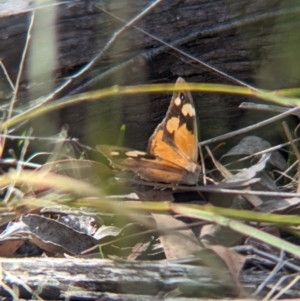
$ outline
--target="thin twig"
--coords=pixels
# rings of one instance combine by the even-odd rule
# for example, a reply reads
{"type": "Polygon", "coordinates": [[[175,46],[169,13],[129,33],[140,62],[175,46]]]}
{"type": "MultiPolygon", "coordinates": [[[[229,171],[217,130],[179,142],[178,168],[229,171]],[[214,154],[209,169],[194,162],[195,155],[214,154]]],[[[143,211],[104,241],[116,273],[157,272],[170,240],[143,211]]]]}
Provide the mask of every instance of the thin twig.
{"type": "Polygon", "coordinates": [[[284,265],[284,258],[285,252],[282,250],[281,249],[280,258],[276,265],[272,271],[258,287],[254,293],[252,294],[254,297],[258,296],[270,280],[281,270],[284,265]]]}
{"type": "Polygon", "coordinates": [[[279,298],[285,293],[293,286],[297,283],[300,278],[300,275],[296,275],[296,277],[288,284],[279,291],[271,300],[277,300],[279,298]]]}
{"type": "MultiPolygon", "coordinates": [[[[280,106],[265,104],[260,104],[249,102],[242,102],[239,106],[238,108],[243,109],[250,109],[255,110],[272,112],[281,113],[288,111],[290,108],[280,106]]],[[[297,111],[292,114],[296,116],[299,118],[300,118],[300,111],[297,111]]]]}
{"type": "Polygon", "coordinates": [[[65,141],[63,142],[72,141],[77,142],[78,140],[78,138],[70,138],[52,137],[46,137],[32,136],[28,136],[12,135],[8,135],[0,134],[1,137],[5,137],[12,140],[28,139],[29,140],[42,140],[49,141],[60,142],[65,141]]]}
{"type": "Polygon", "coordinates": [[[250,126],[246,127],[242,129],[238,130],[216,137],[200,142],[199,143],[200,145],[204,145],[217,142],[220,141],[231,138],[238,135],[243,134],[271,123],[279,120],[285,117],[290,115],[299,109],[300,108],[296,107],[285,112],[263,121],[250,126]]]}
{"type": "MultiPolygon", "coordinates": [[[[254,191],[233,189],[223,188],[218,188],[218,185],[214,186],[213,185],[203,186],[193,186],[195,187],[179,185],[175,187],[171,184],[158,183],[143,181],[131,180],[129,181],[118,181],[121,183],[128,183],[128,182],[137,184],[141,184],[145,186],[154,186],[164,188],[170,188],[174,190],[175,191],[192,191],[211,192],[216,193],[235,194],[256,195],[277,197],[288,198],[298,197],[300,203],[300,194],[296,193],[283,192],[261,191],[254,191]]],[[[248,181],[246,185],[249,185],[248,181]]],[[[254,180],[256,179],[251,179],[254,180]]],[[[258,181],[253,181],[256,182],[258,181]]]]}
{"type": "Polygon", "coordinates": [[[15,91],[15,87],[7,71],[7,70],[4,65],[2,61],[0,61],[0,65],[2,68],[7,80],[11,87],[13,92],[15,91]]]}
{"type": "Polygon", "coordinates": [[[295,167],[298,163],[296,160],[293,164],[290,164],[292,165],[288,167],[284,172],[278,174],[282,174],[274,181],[275,184],[280,181],[283,177],[285,177],[293,181],[295,181],[295,179],[294,179],[288,175],[286,174],[295,167]]]}
{"type": "Polygon", "coordinates": [[[291,275],[286,275],[280,278],[280,280],[274,285],[273,286],[271,290],[263,300],[270,300],[271,296],[275,293],[275,291],[279,289],[279,288],[285,281],[287,279],[295,276],[295,274],[291,275]]]}

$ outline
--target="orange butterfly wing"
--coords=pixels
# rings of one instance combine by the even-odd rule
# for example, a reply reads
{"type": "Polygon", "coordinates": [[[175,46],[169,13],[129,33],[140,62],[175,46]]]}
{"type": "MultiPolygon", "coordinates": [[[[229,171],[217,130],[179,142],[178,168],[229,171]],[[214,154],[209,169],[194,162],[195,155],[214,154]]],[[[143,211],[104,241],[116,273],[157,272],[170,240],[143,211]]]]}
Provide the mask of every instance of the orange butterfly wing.
{"type": "MultiPolygon", "coordinates": [[[[193,172],[193,170],[197,171],[198,152],[198,138],[197,123],[195,109],[192,97],[190,91],[182,91],[178,92],[174,92],[171,102],[164,120],[159,124],[151,137],[150,136],[148,147],[148,153],[174,163],[182,168],[193,172]]],[[[178,78],[175,84],[185,84],[186,82],[182,78],[178,78]]]]}
{"type": "MultiPolygon", "coordinates": [[[[159,182],[193,184],[197,183],[201,168],[198,164],[198,142],[197,123],[193,100],[190,92],[185,91],[174,92],[170,105],[165,118],[158,126],[149,140],[147,153],[119,147],[114,147],[103,145],[97,146],[97,149],[110,160],[112,166],[133,171],[138,174],[142,178],[149,181],[159,182]]],[[[182,78],[178,78],[175,84],[186,84],[182,78]]]]}

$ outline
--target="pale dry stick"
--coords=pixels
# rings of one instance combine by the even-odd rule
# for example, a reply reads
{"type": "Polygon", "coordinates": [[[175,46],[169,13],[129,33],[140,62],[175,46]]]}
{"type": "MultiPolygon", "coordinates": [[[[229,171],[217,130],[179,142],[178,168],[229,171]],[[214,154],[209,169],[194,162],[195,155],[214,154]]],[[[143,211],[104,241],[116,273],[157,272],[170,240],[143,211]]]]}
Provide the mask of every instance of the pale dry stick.
{"type": "MultiPolygon", "coordinates": [[[[33,10],[32,13],[27,35],[25,44],[20,63],[15,85],[13,86],[15,87],[13,93],[12,100],[11,98],[7,119],[10,119],[12,115],[13,109],[16,101],[20,83],[22,73],[27,52],[28,51],[29,43],[31,38],[31,34],[32,28],[34,23],[35,13],[33,10]]],[[[5,136],[1,143],[1,149],[4,149],[6,138],[5,140],[5,136]]],[[[8,134],[8,129],[4,129],[4,134],[8,134]]]]}
{"type": "MultiPolygon", "coordinates": [[[[283,172],[281,172],[277,170],[273,171],[276,172],[280,175],[274,182],[275,183],[276,183],[279,181],[279,177],[280,179],[284,177],[288,179],[293,183],[293,182],[297,182],[293,177],[288,175],[287,173],[292,169],[298,164],[298,161],[295,161],[290,167],[283,172]]],[[[289,184],[285,185],[281,187],[288,187],[289,184]]]]}
{"type": "Polygon", "coordinates": [[[61,91],[66,87],[74,80],[79,77],[87,71],[98,61],[102,58],[105,53],[117,39],[125,30],[133,26],[133,24],[140,20],[142,18],[153,9],[156,5],[162,1],[163,0],[156,0],[143,11],[130,21],[124,26],[116,32],[115,32],[113,36],[107,43],[103,49],[87,64],[78,72],[72,76],[62,84],[52,93],[43,99],[37,104],[33,107],[30,109],[38,107],[52,99],[61,91]]]}
{"type": "MultiPolygon", "coordinates": [[[[300,198],[300,194],[296,193],[280,192],[262,191],[258,191],[250,190],[252,191],[246,190],[229,189],[225,188],[217,188],[217,186],[203,186],[193,187],[185,186],[179,187],[180,186],[176,187],[176,191],[184,190],[185,191],[193,191],[212,192],[219,193],[232,194],[236,194],[255,195],[267,196],[282,197],[282,198],[289,197],[296,197],[300,198]]],[[[145,181],[144,185],[148,185],[145,181]]],[[[165,186],[160,184],[160,186],[165,187],[165,186]]],[[[153,182],[151,185],[153,186],[153,182]]],[[[170,184],[169,186],[166,187],[170,187],[170,184]]],[[[173,188],[174,190],[174,185],[173,188]]]]}
{"type": "Polygon", "coordinates": [[[57,142],[78,142],[78,138],[67,138],[63,139],[58,137],[48,137],[30,136],[26,136],[10,135],[6,135],[0,134],[1,137],[5,137],[10,139],[13,140],[21,140],[25,139],[33,141],[34,140],[41,140],[57,142]]]}
{"type": "Polygon", "coordinates": [[[291,275],[286,275],[280,278],[280,280],[273,286],[271,290],[265,297],[262,301],[270,300],[271,297],[282,283],[287,279],[293,277],[298,274],[295,274],[291,275]]]}
{"type": "Polygon", "coordinates": [[[5,75],[7,80],[11,87],[13,92],[15,91],[15,87],[7,71],[7,70],[4,65],[2,61],[0,59],[0,66],[1,66],[3,71],[5,75]]]}
{"type": "Polygon", "coordinates": [[[229,133],[203,141],[199,142],[201,146],[212,143],[225,140],[241,134],[246,133],[253,130],[279,120],[285,117],[290,115],[299,109],[298,106],[287,111],[275,116],[261,122],[259,122],[255,124],[244,128],[239,130],[233,131],[229,133]]]}
{"type": "Polygon", "coordinates": [[[276,276],[277,273],[281,270],[284,265],[284,258],[285,252],[281,250],[280,255],[279,261],[278,261],[276,265],[273,269],[271,273],[266,277],[264,281],[260,284],[252,295],[252,296],[256,297],[263,290],[266,285],[272,278],[272,277],[276,276]]]}
{"type": "MultiPolygon", "coordinates": [[[[242,102],[239,106],[238,108],[243,109],[250,109],[255,110],[272,112],[281,113],[288,111],[291,108],[288,108],[280,106],[264,104],[258,104],[250,102],[242,102]]],[[[300,109],[299,112],[297,111],[292,114],[300,118],[300,109]]]]}
{"type": "MultiPolygon", "coordinates": [[[[293,141],[293,139],[290,133],[288,126],[286,122],[283,122],[283,127],[286,135],[288,139],[291,143],[291,146],[294,152],[298,162],[298,175],[300,172],[300,155],[298,150],[296,146],[293,141]]],[[[297,188],[297,193],[300,193],[300,181],[298,181],[297,188]]]]}
{"type": "Polygon", "coordinates": [[[12,99],[10,103],[10,106],[8,114],[8,120],[12,115],[13,107],[14,107],[16,100],[19,88],[19,86],[23,69],[26,56],[28,50],[29,44],[31,38],[31,34],[32,28],[34,23],[35,13],[33,10],[29,26],[25,44],[21,59],[19,68],[15,85],[14,84],[15,88],[14,93],[12,99]]]}
{"type": "Polygon", "coordinates": [[[297,283],[300,278],[300,275],[297,275],[290,283],[280,290],[280,292],[279,292],[271,299],[269,300],[278,300],[278,298],[279,298],[293,286],[297,283]]]}
{"type": "MultiPolygon", "coordinates": [[[[34,169],[38,168],[42,166],[41,164],[32,163],[25,161],[17,160],[20,161],[20,165],[21,164],[25,167],[34,169]]],[[[6,165],[4,164],[10,165],[14,165],[18,162],[17,161],[16,159],[0,159],[0,163],[6,165]]]]}
{"type": "MultiPolygon", "coordinates": [[[[31,163],[30,161],[39,156],[49,156],[53,155],[53,152],[37,152],[39,153],[35,153],[26,160],[27,161],[18,160],[14,158],[8,159],[1,159],[0,157],[0,163],[3,164],[13,165],[17,164],[17,160],[23,166],[35,169],[40,167],[43,165],[35,163],[31,163]]],[[[69,157],[65,156],[65,159],[70,159],[69,157]]]]}
{"type": "MultiPolygon", "coordinates": [[[[247,156],[243,158],[237,160],[226,164],[227,165],[223,165],[226,167],[230,165],[235,163],[244,161],[260,155],[262,155],[266,153],[272,152],[276,150],[280,149],[286,146],[290,145],[290,142],[285,142],[287,143],[280,144],[261,151],[255,153],[247,156]]],[[[296,142],[300,140],[300,138],[297,138],[292,140],[295,142],[296,142]]]]}
{"type": "MultiPolygon", "coordinates": [[[[0,283],[2,289],[8,293],[11,297],[13,301],[18,300],[19,300],[18,296],[15,295],[15,293],[12,288],[11,288],[5,283],[1,280],[0,283]]],[[[2,278],[3,280],[3,277],[2,278]]]]}
{"type": "Polygon", "coordinates": [[[273,182],[276,183],[282,179],[284,177],[285,177],[291,180],[292,181],[297,181],[292,177],[291,177],[288,175],[286,174],[295,167],[298,163],[298,161],[294,161],[296,162],[292,163],[292,165],[287,168],[284,172],[281,172],[276,170],[274,171],[280,174],[280,176],[273,182]]]}
{"type": "Polygon", "coordinates": [[[211,159],[216,167],[216,168],[221,174],[224,178],[225,179],[227,179],[232,176],[232,173],[220,163],[216,160],[209,147],[207,146],[205,146],[205,148],[208,154],[211,158],[211,159]]]}

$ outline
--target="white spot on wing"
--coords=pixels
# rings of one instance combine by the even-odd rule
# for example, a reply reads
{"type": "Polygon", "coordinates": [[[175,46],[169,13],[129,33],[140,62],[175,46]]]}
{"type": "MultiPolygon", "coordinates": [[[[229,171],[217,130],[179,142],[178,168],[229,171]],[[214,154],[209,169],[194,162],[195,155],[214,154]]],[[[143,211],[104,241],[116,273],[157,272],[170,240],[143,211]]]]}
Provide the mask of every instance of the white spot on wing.
{"type": "Polygon", "coordinates": [[[166,127],[168,132],[171,133],[175,132],[178,129],[179,125],[179,119],[176,117],[172,117],[171,119],[167,121],[166,127]]]}
{"type": "Polygon", "coordinates": [[[176,97],[174,102],[175,102],[176,107],[177,106],[180,106],[181,104],[181,99],[178,97],[176,97]]]}
{"type": "Polygon", "coordinates": [[[143,156],[147,154],[145,152],[137,151],[130,151],[126,152],[126,155],[130,157],[134,157],[143,156]]]}
{"type": "Polygon", "coordinates": [[[109,154],[112,156],[118,156],[121,154],[117,151],[113,151],[109,154]]]}
{"type": "Polygon", "coordinates": [[[189,116],[193,117],[191,116],[195,116],[195,110],[191,104],[189,103],[185,104],[182,108],[182,114],[185,116],[189,115],[189,116]]]}

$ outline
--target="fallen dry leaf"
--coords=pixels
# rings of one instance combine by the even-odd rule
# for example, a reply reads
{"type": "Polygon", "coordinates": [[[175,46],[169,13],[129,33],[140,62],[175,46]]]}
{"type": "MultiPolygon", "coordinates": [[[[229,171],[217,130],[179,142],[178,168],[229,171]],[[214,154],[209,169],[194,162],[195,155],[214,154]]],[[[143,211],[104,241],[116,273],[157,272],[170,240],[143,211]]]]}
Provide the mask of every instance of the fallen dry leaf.
{"type": "Polygon", "coordinates": [[[217,224],[206,224],[208,225],[203,225],[200,232],[199,238],[202,243],[206,245],[216,245],[216,244],[224,246],[229,247],[236,245],[240,243],[243,237],[243,235],[227,227],[223,227],[217,224]]]}
{"type": "Polygon", "coordinates": [[[253,178],[257,175],[258,172],[262,171],[265,167],[266,164],[270,158],[270,154],[264,154],[261,159],[257,163],[253,165],[248,168],[242,170],[234,175],[229,176],[231,177],[226,178],[225,182],[228,183],[240,181],[244,181],[249,180],[253,178]]]}
{"type": "Polygon", "coordinates": [[[23,238],[13,238],[3,241],[0,242],[0,256],[3,257],[8,257],[13,255],[19,248],[24,242],[26,240],[23,238]]]}
{"type": "MultiPolygon", "coordinates": [[[[270,143],[263,139],[259,137],[255,136],[248,136],[244,138],[240,141],[240,142],[225,154],[223,157],[237,155],[251,155],[258,152],[271,148],[271,147],[270,143]]],[[[283,171],[286,167],[286,162],[282,155],[277,151],[273,151],[271,154],[271,159],[270,157],[269,163],[278,168],[283,171]]]]}
{"type": "Polygon", "coordinates": [[[167,233],[164,235],[160,235],[159,239],[163,247],[165,255],[167,259],[181,258],[185,258],[189,256],[194,256],[194,254],[202,250],[202,248],[192,230],[188,229],[184,230],[176,230],[176,233],[170,233],[171,228],[186,227],[187,225],[181,221],[180,221],[169,215],[163,214],[152,214],[152,215],[156,222],[158,229],[163,229],[168,228],[169,233],[167,233]]]}
{"type": "Polygon", "coordinates": [[[117,237],[122,231],[122,229],[118,227],[114,226],[108,226],[102,225],[96,232],[93,236],[95,239],[100,240],[104,238],[111,237],[117,237]]]}
{"type": "Polygon", "coordinates": [[[27,226],[22,222],[9,222],[5,230],[1,233],[0,238],[0,256],[4,257],[13,255],[16,251],[24,242],[28,237],[30,233],[30,232],[27,226]]]}
{"type": "Polygon", "coordinates": [[[31,232],[32,239],[35,244],[42,249],[53,254],[62,253],[66,253],[72,255],[80,254],[81,252],[94,246],[97,244],[97,241],[92,237],[84,233],[79,232],[55,220],[36,215],[28,215],[22,217],[22,221],[28,226],[31,232]]]}

